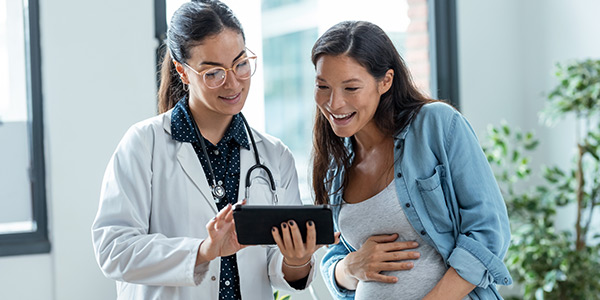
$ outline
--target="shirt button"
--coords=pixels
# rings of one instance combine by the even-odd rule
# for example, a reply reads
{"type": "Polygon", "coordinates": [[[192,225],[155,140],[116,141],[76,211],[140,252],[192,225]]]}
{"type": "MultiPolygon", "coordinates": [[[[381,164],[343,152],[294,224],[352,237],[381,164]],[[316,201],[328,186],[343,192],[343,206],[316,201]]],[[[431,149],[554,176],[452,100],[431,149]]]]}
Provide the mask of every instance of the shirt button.
{"type": "Polygon", "coordinates": [[[407,203],[404,205],[408,208],[412,205],[409,203],[407,203]]]}
{"type": "Polygon", "coordinates": [[[400,178],[402,177],[402,174],[401,173],[397,173],[397,177],[400,178]]]}
{"type": "Polygon", "coordinates": [[[212,276],[211,279],[212,281],[216,281],[216,276],[212,276]]]}
{"type": "Polygon", "coordinates": [[[420,233],[423,235],[427,234],[426,233],[425,229],[424,231],[423,229],[420,233]]]}
{"type": "Polygon", "coordinates": [[[220,151],[219,153],[219,150],[215,150],[212,152],[216,155],[219,155],[220,151]]]}
{"type": "Polygon", "coordinates": [[[505,277],[504,279],[504,283],[507,284],[509,283],[509,279],[505,277]]]}
{"type": "Polygon", "coordinates": [[[401,144],[397,144],[395,148],[398,149],[402,148],[401,147],[401,144]]]}
{"type": "Polygon", "coordinates": [[[230,281],[228,279],[226,282],[225,280],[225,285],[228,286],[230,285],[230,281]]]}

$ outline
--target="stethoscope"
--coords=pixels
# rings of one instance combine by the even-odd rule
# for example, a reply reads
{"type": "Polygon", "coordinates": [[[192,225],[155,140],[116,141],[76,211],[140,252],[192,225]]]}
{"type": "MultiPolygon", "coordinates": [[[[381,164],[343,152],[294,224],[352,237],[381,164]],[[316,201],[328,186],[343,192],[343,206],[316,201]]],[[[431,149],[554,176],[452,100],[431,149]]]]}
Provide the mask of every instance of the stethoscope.
{"type": "MultiPolygon", "coordinates": [[[[243,114],[240,112],[239,114],[244,124],[246,131],[250,137],[256,163],[248,169],[245,179],[245,198],[248,203],[249,201],[249,194],[251,183],[251,175],[254,170],[258,169],[262,169],[267,173],[268,179],[273,197],[272,200],[273,204],[278,204],[278,199],[276,191],[276,186],[271,172],[269,168],[263,164],[260,163],[258,152],[252,132],[243,114]]],[[[217,182],[213,170],[206,148],[203,136],[201,134],[194,119],[189,106],[186,106],[188,114],[192,122],[196,136],[200,142],[203,154],[206,159],[210,173],[212,183],[211,190],[215,203],[219,203],[225,196],[225,189],[222,184],[222,182],[217,182]]]]}

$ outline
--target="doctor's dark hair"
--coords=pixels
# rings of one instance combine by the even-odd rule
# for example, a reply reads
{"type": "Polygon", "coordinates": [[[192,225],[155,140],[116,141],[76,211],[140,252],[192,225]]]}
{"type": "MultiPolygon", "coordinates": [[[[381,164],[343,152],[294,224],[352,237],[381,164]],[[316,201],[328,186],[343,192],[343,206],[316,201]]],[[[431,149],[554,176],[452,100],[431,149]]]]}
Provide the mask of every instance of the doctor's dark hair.
{"type": "Polygon", "coordinates": [[[240,33],[245,40],[243,29],[240,22],[229,7],[223,3],[217,0],[201,0],[184,3],[176,10],[171,19],[165,43],[166,49],[161,68],[161,74],[160,85],[158,95],[158,112],[163,113],[174,107],[177,102],[187,94],[172,61],[174,60],[180,63],[185,63],[191,56],[190,49],[200,44],[207,38],[217,35],[226,29],[230,29],[240,33]]]}
{"type": "MultiPolygon", "coordinates": [[[[394,74],[391,88],[380,97],[380,101],[373,118],[376,124],[381,131],[392,136],[398,133],[408,125],[424,104],[435,101],[424,96],[415,86],[409,71],[389,37],[381,28],[374,24],[363,21],[345,21],[335,25],[326,31],[315,43],[312,50],[311,60],[315,66],[320,57],[324,55],[336,56],[344,55],[353,59],[362,66],[378,81],[382,80],[389,69],[393,70],[394,74]]],[[[313,162],[312,180],[316,204],[327,204],[331,187],[333,176],[328,176],[328,170],[342,167],[347,171],[350,167],[350,154],[345,145],[345,139],[337,136],[332,129],[327,119],[317,107],[314,129],[312,158],[313,162]]],[[[348,180],[345,176],[341,189],[347,185],[348,180]]],[[[331,192],[336,194],[340,190],[331,192]]]]}

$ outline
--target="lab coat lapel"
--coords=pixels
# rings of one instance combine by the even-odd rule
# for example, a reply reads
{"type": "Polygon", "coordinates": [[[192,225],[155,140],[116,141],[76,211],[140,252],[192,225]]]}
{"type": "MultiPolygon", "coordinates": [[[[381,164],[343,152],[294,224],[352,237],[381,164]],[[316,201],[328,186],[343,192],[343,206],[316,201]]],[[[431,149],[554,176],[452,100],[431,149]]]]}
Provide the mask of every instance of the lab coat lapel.
{"type": "Polygon", "coordinates": [[[189,143],[181,143],[177,156],[178,161],[186,174],[200,191],[203,196],[204,200],[207,201],[209,206],[214,210],[215,214],[218,212],[217,208],[212,196],[204,171],[198,158],[191,144],[189,143]]]}
{"type": "MultiPolygon", "coordinates": [[[[177,160],[186,174],[194,184],[198,188],[207,204],[212,208],[215,214],[219,211],[218,210],[212,196],[204,171],[192,145],[189,143],[179,143],[179,147],[177,150],[177,160]]],[[[172,109],[164,114],[163,127],[167,134],[171,135],[171,119],[172,109]]]]}

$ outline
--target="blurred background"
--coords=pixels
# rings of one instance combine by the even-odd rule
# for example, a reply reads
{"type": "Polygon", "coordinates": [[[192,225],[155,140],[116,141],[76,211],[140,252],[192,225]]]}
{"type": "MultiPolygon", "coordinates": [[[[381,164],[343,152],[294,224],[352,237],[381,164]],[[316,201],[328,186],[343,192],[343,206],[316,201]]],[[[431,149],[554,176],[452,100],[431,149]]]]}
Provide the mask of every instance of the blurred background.
{"type": "MultiPolygon", "coordinates": [[[[117,144],[129,126],[156,114],[157,67],[170,16],[184,0],[83,1],[67,0],[0,0],[0,299],[115,299],[115,283],[103,276],[94,259],[89,228],[96,213],[103,172],[117,144]]],[[[327,29],[341,20],[367,20],[379,25],[386,31],[407,63],[418,86],[431,97],[448,100],[465,115],[482,141],[486,138],[488,124],[498,125],[504,120],[513,127],[535,132],[542,143],[531,156],[533,170],[546,163],[568,168],[576,151],[574,131],[578,124],[574,118],[567,118],[552,128],[540,123],[538,116],[557,81],[553,74],[556,62],[600,57],[599,20],[600,2],[593,0],[486,0],[345,0],[225,0],[239,18],[245,30],[248,48],[258,54],[259,65],[244,112],[252,126],[282,139],[294,152],[304,203],[312,203],[309,181],[312,126],[315,110],[313,98],[314,68],[309,60],[313,42],[327,29]]],[[[311,290],[292,295],[292,299],[331,299],[320,277],[311,290]]],[[[572,207],[566,206],[558,212],[557,228],[569,228],[576,219],[572,207]]],[[[503,295],[521,295],[520,286],[499,289],[503,295]]]]}

